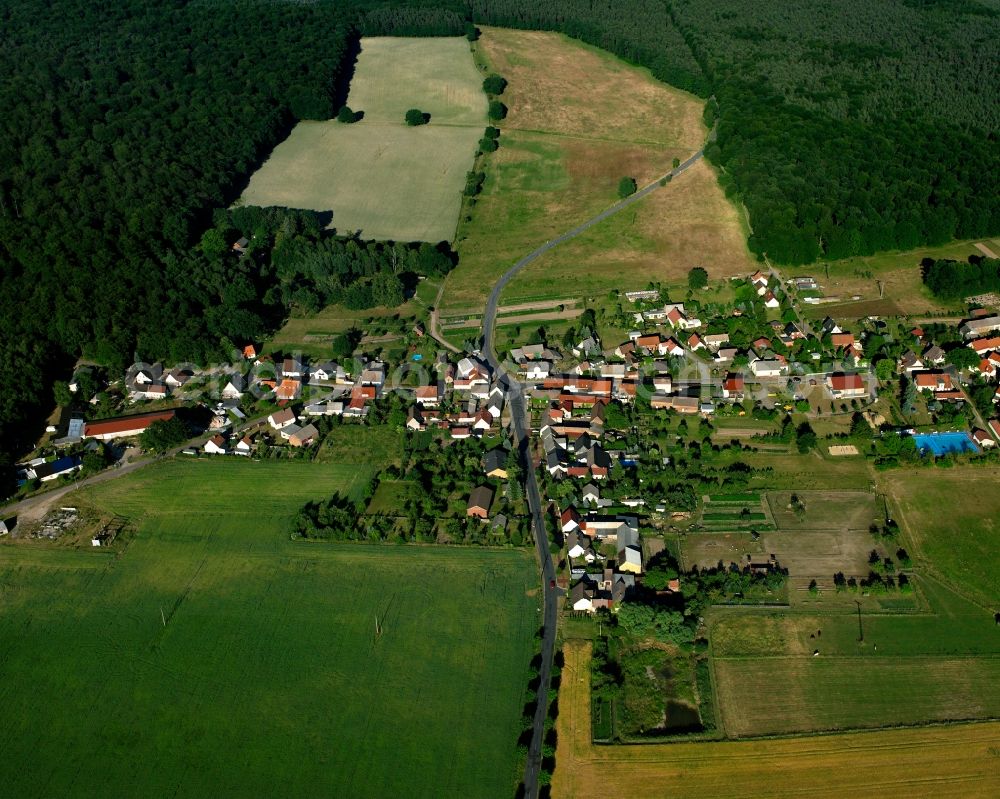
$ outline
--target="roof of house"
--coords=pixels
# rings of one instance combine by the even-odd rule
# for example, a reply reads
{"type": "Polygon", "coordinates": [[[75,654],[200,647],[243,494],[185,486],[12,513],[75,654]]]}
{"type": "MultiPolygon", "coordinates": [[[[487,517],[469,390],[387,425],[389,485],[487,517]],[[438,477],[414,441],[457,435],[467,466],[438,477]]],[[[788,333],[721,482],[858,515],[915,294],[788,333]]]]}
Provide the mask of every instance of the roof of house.
{"type": "Polygon", "coordinates": [[[37,478],[42,479],[53,475],[57,475],[77,468],[81,464],[81,459],[77,456],[65,456],[53,461],[40,464],[33,468],[37,478]]]}
{"type": "Polygon", "coordinates": [[[863,389],[865,385],[860,374],[854,373],[849,374],[841,373],[835,373],[830,376],[830,385],[833,390],[841,391],[863,389]]]}
{"type": "Polygon", "coordinates": [[[579,522],[582,518],[572,505],[566,508],[560,515],[560,521],[562,525],[564,525],[571,521],[579,522]]]}
{"type": "Polygon", "coordinates": [[[493,490],[488,486],[478,486],[471,491],[467,506],[468,510],[477,509],[481,509],[488,512],[493,498],[493,490]]]}
{"type": "Polygon", "coordinates": [[[92,436],[104,435],[123,432],[136,429],[144,429],[156,421],[166,421],[172,419],[177,413],[173,410],[167,410],[89,422],[85,426],[85,436],[92,436]]]}
{"type": "Polygon", "coordinates": [[[483,459],[484,471],[488,474],[500,470],[506,471],[506,462],[508,454],[505,450],[498,448],[486,453],[483,459]]]}
{"type": "Polygon", "coordinates": [[[314,438],[319,435],[319,431],[314,425],[310,423],[296,431],[290,438],[304,443],[314,438]]]}
{"type": "Polygon", "coordinates": [[[270,422],[278,424],[293,422],[296,418],[294,411],[290,407],[271,414],[269,418],[270,422]]]}

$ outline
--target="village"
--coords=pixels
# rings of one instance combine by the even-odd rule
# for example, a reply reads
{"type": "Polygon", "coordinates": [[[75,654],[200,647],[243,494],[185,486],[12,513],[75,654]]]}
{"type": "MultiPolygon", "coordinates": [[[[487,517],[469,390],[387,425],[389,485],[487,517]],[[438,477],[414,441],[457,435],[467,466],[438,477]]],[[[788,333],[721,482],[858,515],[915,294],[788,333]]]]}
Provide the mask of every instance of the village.
{"type": "MultiPolygon", "coordinates": [[[[733,303],[704,312],[695,295],[684,302],[665,301],[661,289],[628,292],[622,297],[633,325],[620,340],[602,341],[592,313],[583,319],[575,338],[549,343],[537,336],[506,351],[505,375],[494,374],[478,350],[455,356],[440,348],[433,357],[412,356],[395,363],[358,352],[340,360],[310,361],[296,354],[262,353],[247,343],[231,366],[221,367],[136,365],[120,380],[103,385],[92,367],[80,367],[67,389],[97,413],[70,413],[63,426],[50,428],[49,445],[19,467],[22,492],[41,489],[139,456],[147,431],[184,417],[185,432],[170,450],[180,456],[312,457],[333,424],[390,425],[402,435],[431,437],[445,447],[472,441],[482,472],[463,476],[468,488],[463,519],[447,519],[449,534],[433,533],[431,539],[501,543],[531,538],[518,489],[513,489],[509,414],[503,380],[518,379],[529,401],[533,464],[538,468],[550,513],[551,546],[562,567],[559,578],[573,612],[616,611],[643,579],[649,550],[642,542],[646,526],[685,523],[698,503],[683,467],[684,437],[690,429],[706,469],[713,450],[741,452],[751,442],[781,437],[819,446],[811,425],[834,424],[836,430],[864,431],[865,452],[845,433],[829,432],[828,457],[867,456],[882,464],[911,450],[889,443],[902,436],[917,457],[979,457],[1000,442],[1000,423],[993,408],[1000,399],[1000,316],[974,309],[959,325],[864,318],[851,327],[828,316],[812,320],[801,312],[820,288],[811,276],[782,282],[777,273],[760,271],[732,282],[733,303]],[[662,437],[674,419],[681,462],[662,437]],[[107,416],[109,390],[121,398],[117,408],[138,411],[107,416]],[[775,421],[801,418],[795,432],[775,421]],[[485,535],[456,532],[483,524],[485,535]]],[[[680,591],[679,579],[672,578],[664,591],[680,591]]],[[[734,558],[733,568],[750,568],[734,558]]]]}

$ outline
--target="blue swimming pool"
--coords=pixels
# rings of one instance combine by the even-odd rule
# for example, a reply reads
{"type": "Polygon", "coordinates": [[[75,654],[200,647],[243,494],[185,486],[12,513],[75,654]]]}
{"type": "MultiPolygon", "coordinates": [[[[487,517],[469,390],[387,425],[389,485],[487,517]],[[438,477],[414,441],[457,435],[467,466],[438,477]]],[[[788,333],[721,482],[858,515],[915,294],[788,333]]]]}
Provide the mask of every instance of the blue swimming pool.
{"type": "Polygon", "coordinates": [[[926,434],[914,434],[913,438],[919,451],[923,453],[930,452],[936,456],[940,456],[949,453],[979,452],[979,448],[967,433],[961,432],[939,432],[926,434]]]}

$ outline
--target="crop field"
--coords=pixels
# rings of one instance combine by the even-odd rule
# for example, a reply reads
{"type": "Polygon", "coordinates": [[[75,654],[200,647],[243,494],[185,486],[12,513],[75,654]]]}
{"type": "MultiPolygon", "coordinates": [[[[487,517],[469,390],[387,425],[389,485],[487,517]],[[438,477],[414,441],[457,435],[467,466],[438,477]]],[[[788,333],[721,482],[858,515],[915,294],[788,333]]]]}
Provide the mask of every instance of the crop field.
{"type": "Polygon", "coordinates": [[[223,461],[170,461],[89,490],[73,499],[131,517],[137,530],[122,552],[0,546],[0,717],[6,737],[0,779],[7,795],[183,795],[254,796],[274,794],[344,796],[501,796],[515,785],[515,746],[536,618],[533,562],[525,552],[302,543],[289,540],[288,522],[303,502],[339,490],[354,494],[374,467],[360,463],[248,462],[234,458],[223,461]]]}
{"type": "Polygon", "coordinates": [[[465,38],[363,38],[347,104],[365,117],[352,125],[330,121],[301,121],[250,181],[241,202],[261,206],[273,205],[333,212],[331,226],[343,234],[358,233],[362,238],[404,241],[450,241],[455,233],[467,171],[472,167],[477,143],[486,125],[487,100],[465,38]],[[402,119],[409,108],[418,108],[432,117],[427,125],[409,128],[402,119]]]}
{"type": "Polygon", "coordinates": [[[1000,477],[1000,469],[964,466],[950,469],[891,471],[879,475],[880,486],[892,498],[903,525],[913,540],[922,568],[931,570],[957,589],[990,608],[1000,601],[1000,495],[995,488],[1000,477]]]}
{"type": "Polygon", "coordinates": [[[712,623],[711,639],[718,700],[725,730],[730,736],[739,736],[902,725],[1000,717],[1000,641],[992,614],[969,602],[929,577],[918,582],[927,607],[923,612],[883,613],[879,597],[862,597],[861,640],[857,615],[849,605],[818,615],[775,612],[764,614],[719,612],[712,623]]]}
{"type": "Polygon", "coordinates": [[[570,640],[564,647],[565,660],[560,695],[556,765],[552,786],[554,798],[569,799],[585,795],[651,797],[742,799],[749,796],[790,797],[837,797],[883,793],[953,797],[987,797],[996,795],[996,752],[1000,744],[1000,723],[969,724],[770,740],[598,746],[590,741],[590,643],[570,640]]]}
{"type": "MultiPolygon", "coordinates": [[[[501,125],[500,151],[484,159],[488,178],[468,221],[460,223],[458,246],[462,262],[448,280],[444,305],[454,312],[481,307],[488,287],[506,267],[552,237],[580,223],[615,201],[619,178],[632,175],[641,186],[668,171],[674,157],[685,159],[702,146],[707,132],[701,120],[703,101],[653,80],[647,71],[632,67],[602,51],[554,33],[484,28],[478,49],[483,62],[510,82],[502,99],[511,111],[501,125]]],[[[710,170],[702,164],[631,211],[592,230],[563,257],[558,249],[527,269],[506,291],[503,302],[566,298],[570,283],[575,296],[623,288],[623,274],[642,287],[650,280],[676,280],[697,263],[742,271],[746,253],[737,213],[728,205],[710,170]]]]}

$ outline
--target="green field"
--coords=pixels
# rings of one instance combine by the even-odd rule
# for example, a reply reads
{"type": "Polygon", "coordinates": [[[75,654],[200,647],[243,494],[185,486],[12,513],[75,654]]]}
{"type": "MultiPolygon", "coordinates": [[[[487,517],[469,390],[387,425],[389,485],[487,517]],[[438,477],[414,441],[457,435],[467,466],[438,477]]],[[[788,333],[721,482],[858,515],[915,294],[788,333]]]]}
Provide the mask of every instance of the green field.
{"type": "Polygon", "coordinates": [[[7,795],[267,796],[503,796],[516,783],[515,746],[536,618],[533,562],[524,552],[300,543],[289,540],[289,520],[303,502],[339,490],[355,494],[376,468],[374,463],[250,462],[235,459],[168,461],[73,498],[132,518],[136,532],[121,552],[0,546],[0,717],[6,737],[0,779],[7,795]],[[384,631],[376,640],[376,614],[384,631]]]}
{"type": "Polygon", "coordinates": [[[476,147],[486,125],[487,100],[465,38],[414,38],[364,37],[347,101],[352,110],[365,113],[362,120],[349,126],[332,121],[302,121],[253,177],[241,200],[246,204],[284,206],[334,212],[331,225],[341,234],[359,233],[362,238],[404,241],[450,241],[455,233],[466,174],[472,166],[476,147]],[[408,128],[402,120],[407,109],[418,108],[432,116],[429,125],[408,128]]]}
{"type": "Polygon", "coordinates": [[[718,615],[711,628],[712,651],[719,701],[727,734],[735,736],[888,726],[1000,717],[1000,634],[991,615],[930,578],[918,583],[928,608],[922,613],[882,613],[878,598],[862,598],[864,642],[859,642],[859,625],[853,606],[821,614],[724,612],[718,615]]]}
{"type": "Polygon", "coordinates": [[[880,485],[894,501],[901,520],[914,542],[917,552],[928,567],[958,590],[990,608],[1000,602],[1000,494],[996,489],[1000,469],[966,466],[949,469],[897,470],[880,475],[880,485]]]}

